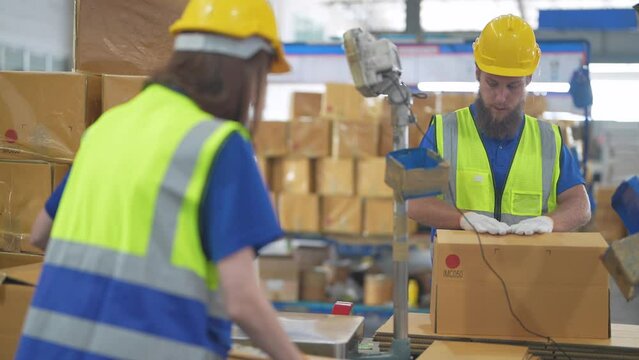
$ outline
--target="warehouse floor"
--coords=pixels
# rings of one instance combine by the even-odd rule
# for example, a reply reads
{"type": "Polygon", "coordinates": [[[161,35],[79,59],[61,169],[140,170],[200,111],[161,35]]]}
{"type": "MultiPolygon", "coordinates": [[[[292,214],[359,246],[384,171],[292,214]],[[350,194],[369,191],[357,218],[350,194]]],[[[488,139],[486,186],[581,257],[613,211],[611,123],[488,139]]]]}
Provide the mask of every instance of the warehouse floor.
{"type": "Polygon", "coordinates": [[[614,282],[612,278],[610,280],[610,291],[611,313],[611,322],[613,323],[632,324],[639,325],[639,297],[635,297],[632,301],[628,302],[626,300],[623,296],[614,282]]]}

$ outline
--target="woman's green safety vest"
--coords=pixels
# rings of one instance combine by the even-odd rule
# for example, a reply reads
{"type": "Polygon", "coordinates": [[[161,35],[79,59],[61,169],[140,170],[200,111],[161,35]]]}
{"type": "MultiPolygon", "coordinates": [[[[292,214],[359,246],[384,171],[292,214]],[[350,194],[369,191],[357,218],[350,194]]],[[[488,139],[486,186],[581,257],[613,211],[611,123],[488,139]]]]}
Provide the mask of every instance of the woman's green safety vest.
{"type": "Polygon", "coordinates": [[[536,119],[526,115],[523,130],[509,170],[503,191],[499,192],[495,187],[491,165],[469,108],[468,107],[443,115],[436,115],[435,120],[437,148],[440,155],[450,163],[450,179],[452,194],[448,194],[444,197],[448,202],[465,211],[472,211],[493,217],[508,224],[515,224],[524,219],[552,212],[556,206],[556,192],[560,171],[561,138],[557,126],[536,119]]]}
{"type": "MultiPolygon", "coordinates": [[[[196,312],[202,311],[201,317],[228,320],[219,287],[217,266],[207,258],[202,248],[199,226],[199,210],[208,176],[217,153],[230,134],[237,132],[248,138],[248,132],[237,122],[211,119],[211,115],[203,111],[189,98],[159,85],[150,85],[132,101],[108,111],[84,135],[61,200],[53,226],[45,263],[77,272],[97,275],[149,289],[163,296],[174,296],[193,304],[196,312]]],[[[123,328],[99,322],[77,319],[45,309],[32,307],[24,331],[25,335],[117,358],[216,358],[211,349],[145,333],[144,329],[123,328]],[[141,353],[123,353],[137,350],[124,346],[122,339],[134,339],[141,353]],[[94,337],[76,334],[102,334],[94,337]],[[108,346],[116,342],[123,346],[108,346]]],[[[180,313],[177,308],[175,314],[154,314],[160,319],[165,316],[167,325],[180,313]]],[[[193,333],[184,337],[200,338],[210,335],[193,333]]],[[[78,290],[75,296],[82,296],[82,288],[78,290]]],[[[121,299],[135,303],[137,299],[121,299]]],[[[124,309],[127,305],[123,302],[119,308],[124,309]]]]}

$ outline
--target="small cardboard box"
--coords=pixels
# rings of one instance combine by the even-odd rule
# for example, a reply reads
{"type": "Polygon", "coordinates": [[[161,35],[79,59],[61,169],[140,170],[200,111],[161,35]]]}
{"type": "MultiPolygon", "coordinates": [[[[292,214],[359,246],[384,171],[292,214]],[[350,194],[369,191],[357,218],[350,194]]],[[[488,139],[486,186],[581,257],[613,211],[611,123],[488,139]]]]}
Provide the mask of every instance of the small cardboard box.
{"type": "MultiPolygon", "coordinates": [[[[394,217],[393,210],[394,203],[393,199],[372,198],[364,199],[363,236],[393,236],[394,217]]],[[[413,219],[408,219],[408,234],[417,233],[418,225],[413,219]]]]}
{"type": "Polygon", "coordinates": [[[330,255],[330,248],[328,245],[318,246],[309,246],[303,245],[296,247],[293,251],[293,256],[297,263],[300,270],[311,270],[318,266],[322,265],[325,261],[329,259],[330,255]]]}
{"type": "Polygon", "coordinates": [[[277,157],[286,155],[288,152],[288,129],[289,123],[281,121],[260,121],[256,126],[252,139],[256,154],[266,157],[277,157]]]}
{"type": "MultiPolygon", "coordinates": [[[[542,235],[524,236],[513,235],[499,236],[481,235],[483,251],[487,260],[506,283],[513,310],[530,330],[548,336],[564,338],[608,338],[610,329],[608,285],[609,276],[600,258],[608,246],[599,233],[551,233],[542,235]]],[[[434,330],[436,334],[455,335],[510,336],[530,336],[511,315],[502,284],[483,261],[476,233],[465,231],[439,230],[435,241],[431,309],[434,330]]]]}
{"type": "Polygon", "coordinates": [[[353,84],[339,83],[327,83],[325,93],[322,100],[322,115],[338,120],[362,121],[366,115],[367,107],[365,99],[357,90],[353,84]]]}
{"type": "Polygon", "coordinates": [[[105,74],[102,77],[102,111],[104,112],[116,106],[128,101],[140,93],[143,88],[145,82],[148,78],[145,76],[130,76],[105,74]]]}
{"type": "Polygon", "coordinates": [[[416,360],[528,360],[532,358],[526,346],[505,345],[455,341],[447,341],[435,340],[416,360]]]}
{"type": "Polygon", "coordinates": [[[331,152],[333,156],[344,158],[364,158],[377,156],[379,137],[379,124],[375,122],[339,121],[333,121],[331,152]]]}
{"type": "Polygon", "coordinates": [[[74,69],[87,72],[127,75],[149,75],[166,64],[173,48],[173,38],[167,29],[179,18],[188,0],[160,0],[138,1],[116,0],[76,0],[75,4],[74,55],[74,69]]]}
{"type": "Polygon", "coordinates": [[[279,158],[273,160],[271,170],[271,182],[272,190],[277,193],[282,192],[290,193],[307,194],[312,192],[314,188],[312,166],[311,160],[303,158],[279,158]]]}
{"type": "Polygon", "coordinates": [[[292,122],[289,124],[289,153],[293,156],[298,156],[310,158],[316,158],[330,156],[331,121],[315,120],[301,120],[292,122]]]}
{"type": "Polygon", "coordinates": [[[258,256],[258,261],[259,275],[262,287],[270,301],[297,301],[299,298],[299,270],[296,262],[292,256],[266,255],[258,256]]]}
{"type": "Polygon", "coordinates": [[[319,196],[311,194],[280,193],[277,198],[277,206],[280,223],[282,227],[286,232],[315,233],[319,233],[319,196]]]}
{"type": "Polygon", "coordinates": [[[362,197],[377,197],[388,198],[393,196],[393,189],[385,183],[386,159],[385,157],[377,157],[375,158],[361,159],[357,161],[357,171],[356,175],[357,181],[357,194],[362,197]]]}
{"type": "Polygon", "coordinates": [[[316,163],[316,179],[317,193],[321,195],[344,195],[349,196],[354,195],[355,191],[354,180],[355,165],[353,159],[341,158],[321,158],[316,163]]]}
{"type": "Polygon", "coordinates": [[[15,355],[21,334],[22,326],[32,298],[40,273],[42,266],[42,257],[33,255],[11,254],[0,253],[0,320],[0,360],[13,359],[15,355]]]}
{"type": "Polygon", "coordinates": [[[361,234],[362,226],[361,227],[362,213],[362,201],[360,197],[338,196],[326,196],[322,198],[322,232],[341,234],[361,234]]]}
{"type": "Polygon", "coordinates": [[[319,93],[295,92],[292,94],[291,109],[291,117],[294,121],[300,118],[309,117],[314,118],[319,116],[321,112],[323,94],[319,93]]]}
{"type": "Polygon", "coordinates": [[[326,301],[328,300],[326,292],[328,274],[320,268],[315,269],[302,270],[301,293],[301,300],[306,301],[326,301]]]}
{"type": "Polygon", "coordinates": [[[71,162],[79,146],[81,136],[85,129],[98,118],[101,111],[101,81],[99,76],[68,72],[0,72],[0,137],[0,158],[9,159],[39,159],[71,162]]]}

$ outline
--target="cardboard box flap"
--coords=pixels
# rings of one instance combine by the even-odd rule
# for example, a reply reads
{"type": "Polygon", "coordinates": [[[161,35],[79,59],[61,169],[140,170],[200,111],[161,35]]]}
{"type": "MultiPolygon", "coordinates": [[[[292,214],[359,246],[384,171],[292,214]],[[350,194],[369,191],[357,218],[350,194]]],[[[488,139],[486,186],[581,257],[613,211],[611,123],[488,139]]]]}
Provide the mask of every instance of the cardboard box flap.
{"type": "Polygon", "coordinates": [[[28,264],[39,263],[43,261],[43,256],[37,255],[26,254],[14,253],[10,253],[0,252],[0,269],[5,269],[19,266],[28,264]]]}
{"type": "Polygon", "coordinates": [[[32,264],[24,265],[0,270],[0,284],[6,283],[7,284],[13,284],[30,285],[35,286],[39,279],[43,264],[41,263],[36,263],[32,264]]]}
{"type": "MultiPolygon", "coordinates": [[[[606,249],[608,246],[600,233],[582,233],[557,232],[546,234],[539,234],[527,236],[514,235],[514,234],[501,236],[485,234],[480,234],[483,245],[498,245],[521,246],[548,247],[572,247],[602,249],[606,249]]],[[[438,230],[437,236],[439,243],[472,244],[477,244],[477,237],[475,233],[467,231],[455,230],[438,230]]]]}
{"type": "Polygon", "coordinates": [[[509,360],[524,360],[529,358],[528,348],[524,346],[505,345],[477,343],[448,341],[434,341],[417,360],[509,360]]]}

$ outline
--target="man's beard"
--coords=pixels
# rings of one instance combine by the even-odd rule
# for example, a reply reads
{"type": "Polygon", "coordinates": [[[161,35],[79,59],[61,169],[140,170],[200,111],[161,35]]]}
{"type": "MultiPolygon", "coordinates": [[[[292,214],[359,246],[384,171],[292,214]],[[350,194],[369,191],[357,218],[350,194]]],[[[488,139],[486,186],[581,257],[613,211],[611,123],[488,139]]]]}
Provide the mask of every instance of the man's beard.
{"type": "Polygon", "coordinates": [[[513,139],[517,134],[524,115],[523,111],[524,105],[523,99],[514,110],[502,118],[498,119],[494,117],[489,108],[487,108],[480,94],[479,94],[475,102],[475,122],[479,132],[491,138],[500,140],[513,139]]]}

